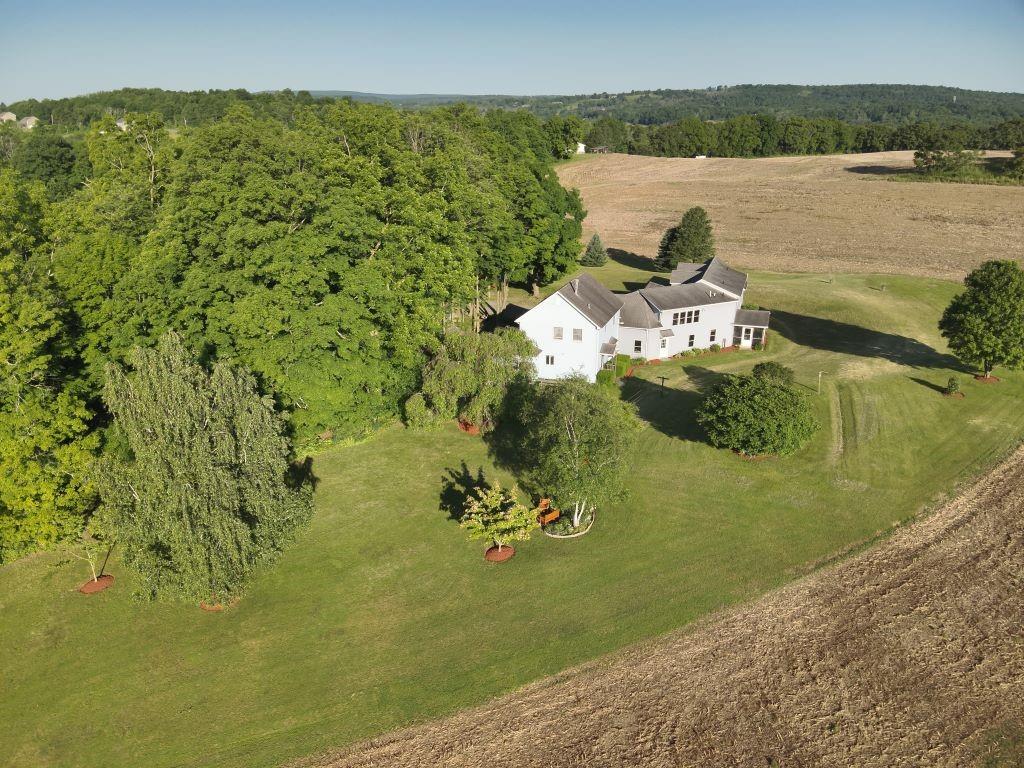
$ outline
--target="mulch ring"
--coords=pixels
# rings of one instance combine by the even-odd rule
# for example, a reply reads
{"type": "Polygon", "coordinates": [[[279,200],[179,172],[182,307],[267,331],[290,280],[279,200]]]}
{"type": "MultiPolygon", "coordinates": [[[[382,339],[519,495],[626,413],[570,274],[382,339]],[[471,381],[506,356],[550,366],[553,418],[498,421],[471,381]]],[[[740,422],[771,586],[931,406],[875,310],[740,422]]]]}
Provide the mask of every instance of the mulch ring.
{"type": "Polygon", "coordinates": [[[963,392],[952,392],[950,393],[943,393],[944,397],[955,399],[964,399],[965,395],[963,392]]]}
{"type": "Polygon", "coordinates": [[[479,426],[460,420],[459,419],[458,424],[459,429],[467,434],[475,436],[480,435],[480,430],[479,426]]]}
{"type": "Polygon", "coordinates": [[[974,378],[977,381],[983,383],[996,383],[1000,382],[1000,378],[992,375],[987,376],[979,375],[975,375],[974,378]]]}
{"type": "Polygon", "coordinates": [[[484,557],[487,561],[497,563],[505,562],[514,556],[515,550],[513,546],[507,545],[499,549],[497,546],[492,546],[486,550],[484,557]]]}
{"type": "Polygon", "coordinates": [[[104,574],[99,576],[95,581],[91,579],[80,586],[78,591],[83,594],[94,594],[102,591],[113,585],[114,578],[111,574],[104,574]]]}

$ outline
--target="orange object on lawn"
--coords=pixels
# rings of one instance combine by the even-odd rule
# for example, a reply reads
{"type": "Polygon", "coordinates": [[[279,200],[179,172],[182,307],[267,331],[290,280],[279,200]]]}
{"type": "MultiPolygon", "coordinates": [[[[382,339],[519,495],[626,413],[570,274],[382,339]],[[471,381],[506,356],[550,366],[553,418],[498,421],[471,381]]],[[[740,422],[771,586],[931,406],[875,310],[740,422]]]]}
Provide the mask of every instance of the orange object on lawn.
{"type": "Polygon", "coordinates": [[[560,510],[551,508],[550,503],[550,499],[545,498],[540,501],[537,509],[539,513],[537,519],[541,526],[560,518],[560,510]]]}

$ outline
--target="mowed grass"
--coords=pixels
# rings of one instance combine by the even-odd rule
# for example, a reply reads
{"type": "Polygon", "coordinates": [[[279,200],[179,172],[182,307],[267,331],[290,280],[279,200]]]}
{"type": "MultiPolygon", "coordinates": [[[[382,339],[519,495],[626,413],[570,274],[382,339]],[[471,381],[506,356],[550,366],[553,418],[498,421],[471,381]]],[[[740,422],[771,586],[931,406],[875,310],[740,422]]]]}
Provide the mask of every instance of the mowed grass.
{"type": "MultiPolygon", "coordinates": [[[[958,289],[953,283],[896,277],[754,274],[748,298],[775,311],[769,350],[706,356],[642,367],[622,388],[648,421],[630,470],[630,498],[600,510],[594,530],[581,540],[557,541],[540,536],[520,545],[513,561],[494,567],[439,506],[447,472],[482,469],[489,479],[513,480],[492,466],[485,443],[451,428],[423,433],[396,426],[363,443],[316,457],[316,517],[276,567],[261,575],[243,601],[220,614],[203,613],[193,605],[154,605],[131,601],[131,581],[114,559],[115,588],[88,598],[73,591],[86,575],[80,564],[61,564],[55,554],[27,558],[0,569],[0,764],[20,766],[269,766],[454,711],[754,596],[882,534],[993,461],[1024,435],[1024,376],[1000,371],[1001,385],[978,384],[945,354],[934,327],[942,307],[958,289]],[[742,372],[768,358],[794,367],[824,426],[807,448],[791,458],[748,461],[702,443],[691,413],[703,389],[725,372],[742,372]],[[935,390],[954,372],[962,378],[966,399],[948,400],[935,390]]],[[[610,284],[648,279],[638,267],[612,264],[594,271],[610,284]]]]}

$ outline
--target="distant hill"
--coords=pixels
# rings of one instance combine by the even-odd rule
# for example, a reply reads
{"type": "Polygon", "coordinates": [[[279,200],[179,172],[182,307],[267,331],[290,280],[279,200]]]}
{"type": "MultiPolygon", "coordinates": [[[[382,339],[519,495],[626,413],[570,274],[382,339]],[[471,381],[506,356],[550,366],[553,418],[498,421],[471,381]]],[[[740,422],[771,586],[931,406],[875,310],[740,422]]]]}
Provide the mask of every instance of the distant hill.
{"type": "Polygon", "coordinates": [[[542,117],[575,115],[587,119],[611,116],[630,123],[663,124],[694,116],[704,120],[720,120],[744,114],[771,114],[779,117],[798,116],[840,119],[852,123],[902,123],[919,121],[989,123],[1024,116],[1024,94],[969,90],[939,86],[867,84],[863,85],[742,85],[684,90],[655,90],[577,95],[512,96],[508,95],[375,94],[346,91],[309,91],[315,97],[345,97],[412,108],[462,101],[483,107],[529,110],[542,117]]]}
{"type": "Polygon", "coordinates": [[[630,123],[646,125],[668,124],[693,115],[703,120],[721,120],[746,114],[771,114],[777,117],[837,118],[851,123],[876,123],[899,124],[926,121],[984,126],[1024,115],[1024,94],[966,90],[939,86],[899,85],[849,85],[827,86],[777,85],[741,85],[687,90],[656,90],[580,95],[538,95],[380,94],[341,90],[249,92],[243,89],[198,91],[171,91],[153,88],[127,88],[60,99],[28,100],[0,106],[21,115],[36,115],[43,121],[68,126],[84,126],[105,114],[121,115],[126,111],[160,111],[170,125],[196,125],[220,118],[232,103],[243,102],[259,112],[286,119],[297,108],[319,100],[343,98],[414,109],[464,101],[482,109],[492,108],[527,110],[543,118],[555,115],[574,115],[591,120],[609,116],[630,123]]]}

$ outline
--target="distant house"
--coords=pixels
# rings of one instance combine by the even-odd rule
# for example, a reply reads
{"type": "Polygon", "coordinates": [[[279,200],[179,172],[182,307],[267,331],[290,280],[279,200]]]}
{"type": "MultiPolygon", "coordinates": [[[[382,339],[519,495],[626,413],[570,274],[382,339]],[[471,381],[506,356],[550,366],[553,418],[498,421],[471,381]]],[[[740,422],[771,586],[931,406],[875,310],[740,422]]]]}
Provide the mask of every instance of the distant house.
{"type": "Polygon", "coordinates": [[[693,155],[694,159],[707,159],[708,156],[705,154],[695,154],[697,155],[693,155]]]}
{"type": "Polygon", "coordinates": [[[576,154],[581,155],[586,153],[586,145],[581,142],[577,143],[576,154]]]}
{"type": "Polygon", "coordinates": [[[27,116],[18,121],[18,125],[21,129],[30,130],[36,127],[40,122],[38,118],[34,116],[27,116]]]}
{"type": "Polygon", "coordinates": [[[126,131],[128,128],[128,124],[127,120],[123,117],[117,119],[115,123],[116,127],[122,131],[126,131]]]}
{"type": "Polygon", "coordinates": [[[7,111],[3,111],[5,112],[0,112],[0,123],[11,122],[16,122],[17,120],[15,113],[7,111]]]}
{"type": "Polygon", "coordinates": [[[607,146],[597,146],[599,147],[594,147],[589,150],[591,153],[604,154],[610,151],[607,146]]]}
{"type": "Polygon", "coordinates": [[[669,285],[650,283],[645,287],[621,296],[613,294],[586,273],[564,285],[554,294],[518,318],[517,324],[539,348],[536,364],[539,377],[553,379],[580,373],[593,382],[598,371],[617,353],[649,359],[664,359],[692,349],[706,349],[712,346],[749,348],[765,341],[770,319],[769,311],[742,309],[747,282],[746,274],[732,269],[716,257],[700,264],[680,264],[671,274],[669,285]]]}

